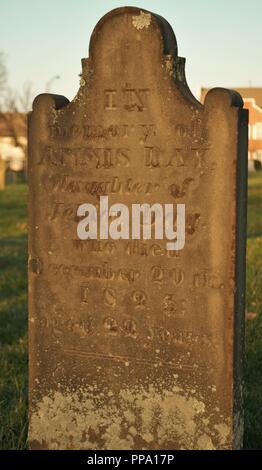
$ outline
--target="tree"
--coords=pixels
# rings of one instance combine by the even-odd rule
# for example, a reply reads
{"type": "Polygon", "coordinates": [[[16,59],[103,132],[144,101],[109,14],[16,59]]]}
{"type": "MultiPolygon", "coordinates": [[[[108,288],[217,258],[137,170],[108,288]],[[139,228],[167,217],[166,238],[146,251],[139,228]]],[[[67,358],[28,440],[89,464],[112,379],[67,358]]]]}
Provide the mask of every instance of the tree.
{"type": "Polygon", "coordinates": [[[0,112],[3,106],[4,97],[7,84],[7,72],[5,64],[5,58],[4,53],[0,51],[0,112]]]}
{"type": "Polygon", "coordinates": [[[19,139],[21,136],[21,129],[23,129],[22,135],[26,135],[27,118],[26,113],[30,110],[33,99],[32,83],[28,82],[24,83],[21,92],[15,90],[8,85],[8,75],[5,63],[5,57],[2,51],[0,54],[0,118],[5,124],[8,136],[12,138],[14,146],[22,148],[26,158],[27,156],[27,143],[26,139],[19,139]]]}
{"type": "Polygon", "coordinates": [[[15,90],[10,87],[6,87],[3,99],[3,107],[6,112],[17,113],[26,113],[30,111],[32,104],[34,94],[32,90],[32,83],[28,81],[23,84],[21,93],[15,90]]]}
{"type": "Polygon", "coordinates": [[[5,63],[5,57],[4,53],[0,51],[0,112],[3,113],[16,113],[14,112],[26,113],[30,111],[34,95],[33,90],[32,83],[28,81],[23,84],[21,92],[12,88],[8,84],[8,75],[5,63]]]}
{"type": "Polygon", "coordinates": [[[7,73],[5,65],[5,58],[3,52],[0,51],[0,90],[1,94],[2,92],[5,88],[7,81],[7,73]]]}

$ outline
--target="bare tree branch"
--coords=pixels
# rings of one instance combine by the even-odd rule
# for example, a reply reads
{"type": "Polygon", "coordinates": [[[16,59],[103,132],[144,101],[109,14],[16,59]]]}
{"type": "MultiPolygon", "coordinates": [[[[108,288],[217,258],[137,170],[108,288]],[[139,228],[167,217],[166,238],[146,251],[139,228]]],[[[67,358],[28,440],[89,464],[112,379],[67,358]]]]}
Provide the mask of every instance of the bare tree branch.
{"type": "Polygon", "coordinates": [[[21,137],[26,137],[26,113],[30,110],[33,99],[32,82],[25,82],[20,92],[8,86],[8,81],[7,70],[5,64],[5,58],[4,54],[0,52],[0,116],[6,130],[7,135],[11,137],[14,145],[22,148],[27,157],[27,144],[26,139],[21,139],[21,137]]]}
{"type": "Polygon", "coordinates": [[[5,64],[5,58],[4,53],[0,51],[0,92],[1,92],[5,89],[7,82],[7,72],[5,64]]]}
{"type": "Polygon", "coordinates": [[[27,112],[31,109],[33,98],[35,94],[33,90],[32,82],[28,81],[23,84],[22,91],[18,96],[19,104],[19,108],[20,112],[27,112]]]}
{"type": "Polygon", "coordinates": [[[10,113],[19,112],[26,112],[30,111],[34,95],[32,85],[32,83],[28,81],[23,84],[21,92],[13,89],[8,85],[8,76],[6,67],[5,62],[5,58],[4,54],[0,50],[0,112],[12,112],[10,113]]]}

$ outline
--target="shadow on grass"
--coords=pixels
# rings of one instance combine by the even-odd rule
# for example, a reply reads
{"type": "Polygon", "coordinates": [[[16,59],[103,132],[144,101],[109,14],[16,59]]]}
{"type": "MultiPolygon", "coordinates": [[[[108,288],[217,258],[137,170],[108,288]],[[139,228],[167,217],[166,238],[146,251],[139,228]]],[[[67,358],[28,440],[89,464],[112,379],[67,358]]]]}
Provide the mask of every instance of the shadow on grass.
{"type": "MultiPolygon", "coordinates": [[[[16,223],[16,219],[9,223],[10,237],[6,236],[0,240],[0,372],[0,449],[25,449],[27,440],[27,423],[28,401],[27,397],[28,383],[28,369],[27,320],[27,238],[26,233],[21,233],[21,226],[16,223]]],[[[24,200],[17,214],[23,223],[22,229],[24,232],[25,208],[24,200]]],[[[1,218],[1,227],[0,236],[5,229],[5,217],[1,218]]]]}
{"type": "Polygon", "coordinates": [[[262,326],[261,315],[255,319],[247,322],[246,329],[246,350],[245,373],[245,441],[245,448],[250,449],[262,449],[262,326]]]}

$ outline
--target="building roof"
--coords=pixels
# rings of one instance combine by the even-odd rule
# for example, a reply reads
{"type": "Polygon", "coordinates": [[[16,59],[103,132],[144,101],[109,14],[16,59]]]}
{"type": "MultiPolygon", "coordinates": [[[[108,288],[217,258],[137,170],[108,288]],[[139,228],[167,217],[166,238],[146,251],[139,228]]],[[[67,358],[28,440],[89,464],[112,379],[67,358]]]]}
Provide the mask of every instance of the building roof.
{"type": "Polygon", "coordinates": [[[11,113],[7,112],[9,113],[0,113],[0,137],[13,137],[14,134],[19,137],[27,137],[27,114],[25,113],[11,113]]]}
{"type": "MultiPolygon", "coordinates": [[[[237,91],[242,97],[243,98],[254,98],[257,105],[262,108],[262,87],[239,87],[241,88],[235,87],[237,88],[230,88],[233,90],[237,91]]],[[[207,93],[210,89],[211,88],[203,88],[205,87],[201,88],[201,93],[200,100],[203,104],[203,102],[207,93]]]]}

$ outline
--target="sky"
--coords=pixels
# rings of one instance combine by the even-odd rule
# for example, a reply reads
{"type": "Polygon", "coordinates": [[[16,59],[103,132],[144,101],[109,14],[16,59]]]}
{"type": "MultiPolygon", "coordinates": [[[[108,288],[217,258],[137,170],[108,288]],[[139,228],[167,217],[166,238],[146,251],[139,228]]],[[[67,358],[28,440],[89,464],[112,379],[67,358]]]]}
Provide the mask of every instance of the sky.
{"type": "Polygon", "coordinates": [[[137,6],[154,12],[166,18],[173,28],[177,39],[179,55],[186,58],[186,70],[187,80],[193,94],[198,98],[201,86],[212,87],[218,86],[229,87],[262,86],[262,0],[142,0],[136,1],[86,0],[0,0],[0,50],[5,53],[9,84],[15,89],[21,90],[25,82],[31,82],[34,95],[47,91],[63,95],[71,100],[75,95],[79,86],[79,74],[81,70],[81,58],[88,56],[89,38],[98,20],[111,9],[121,6],[137,6]]]}

